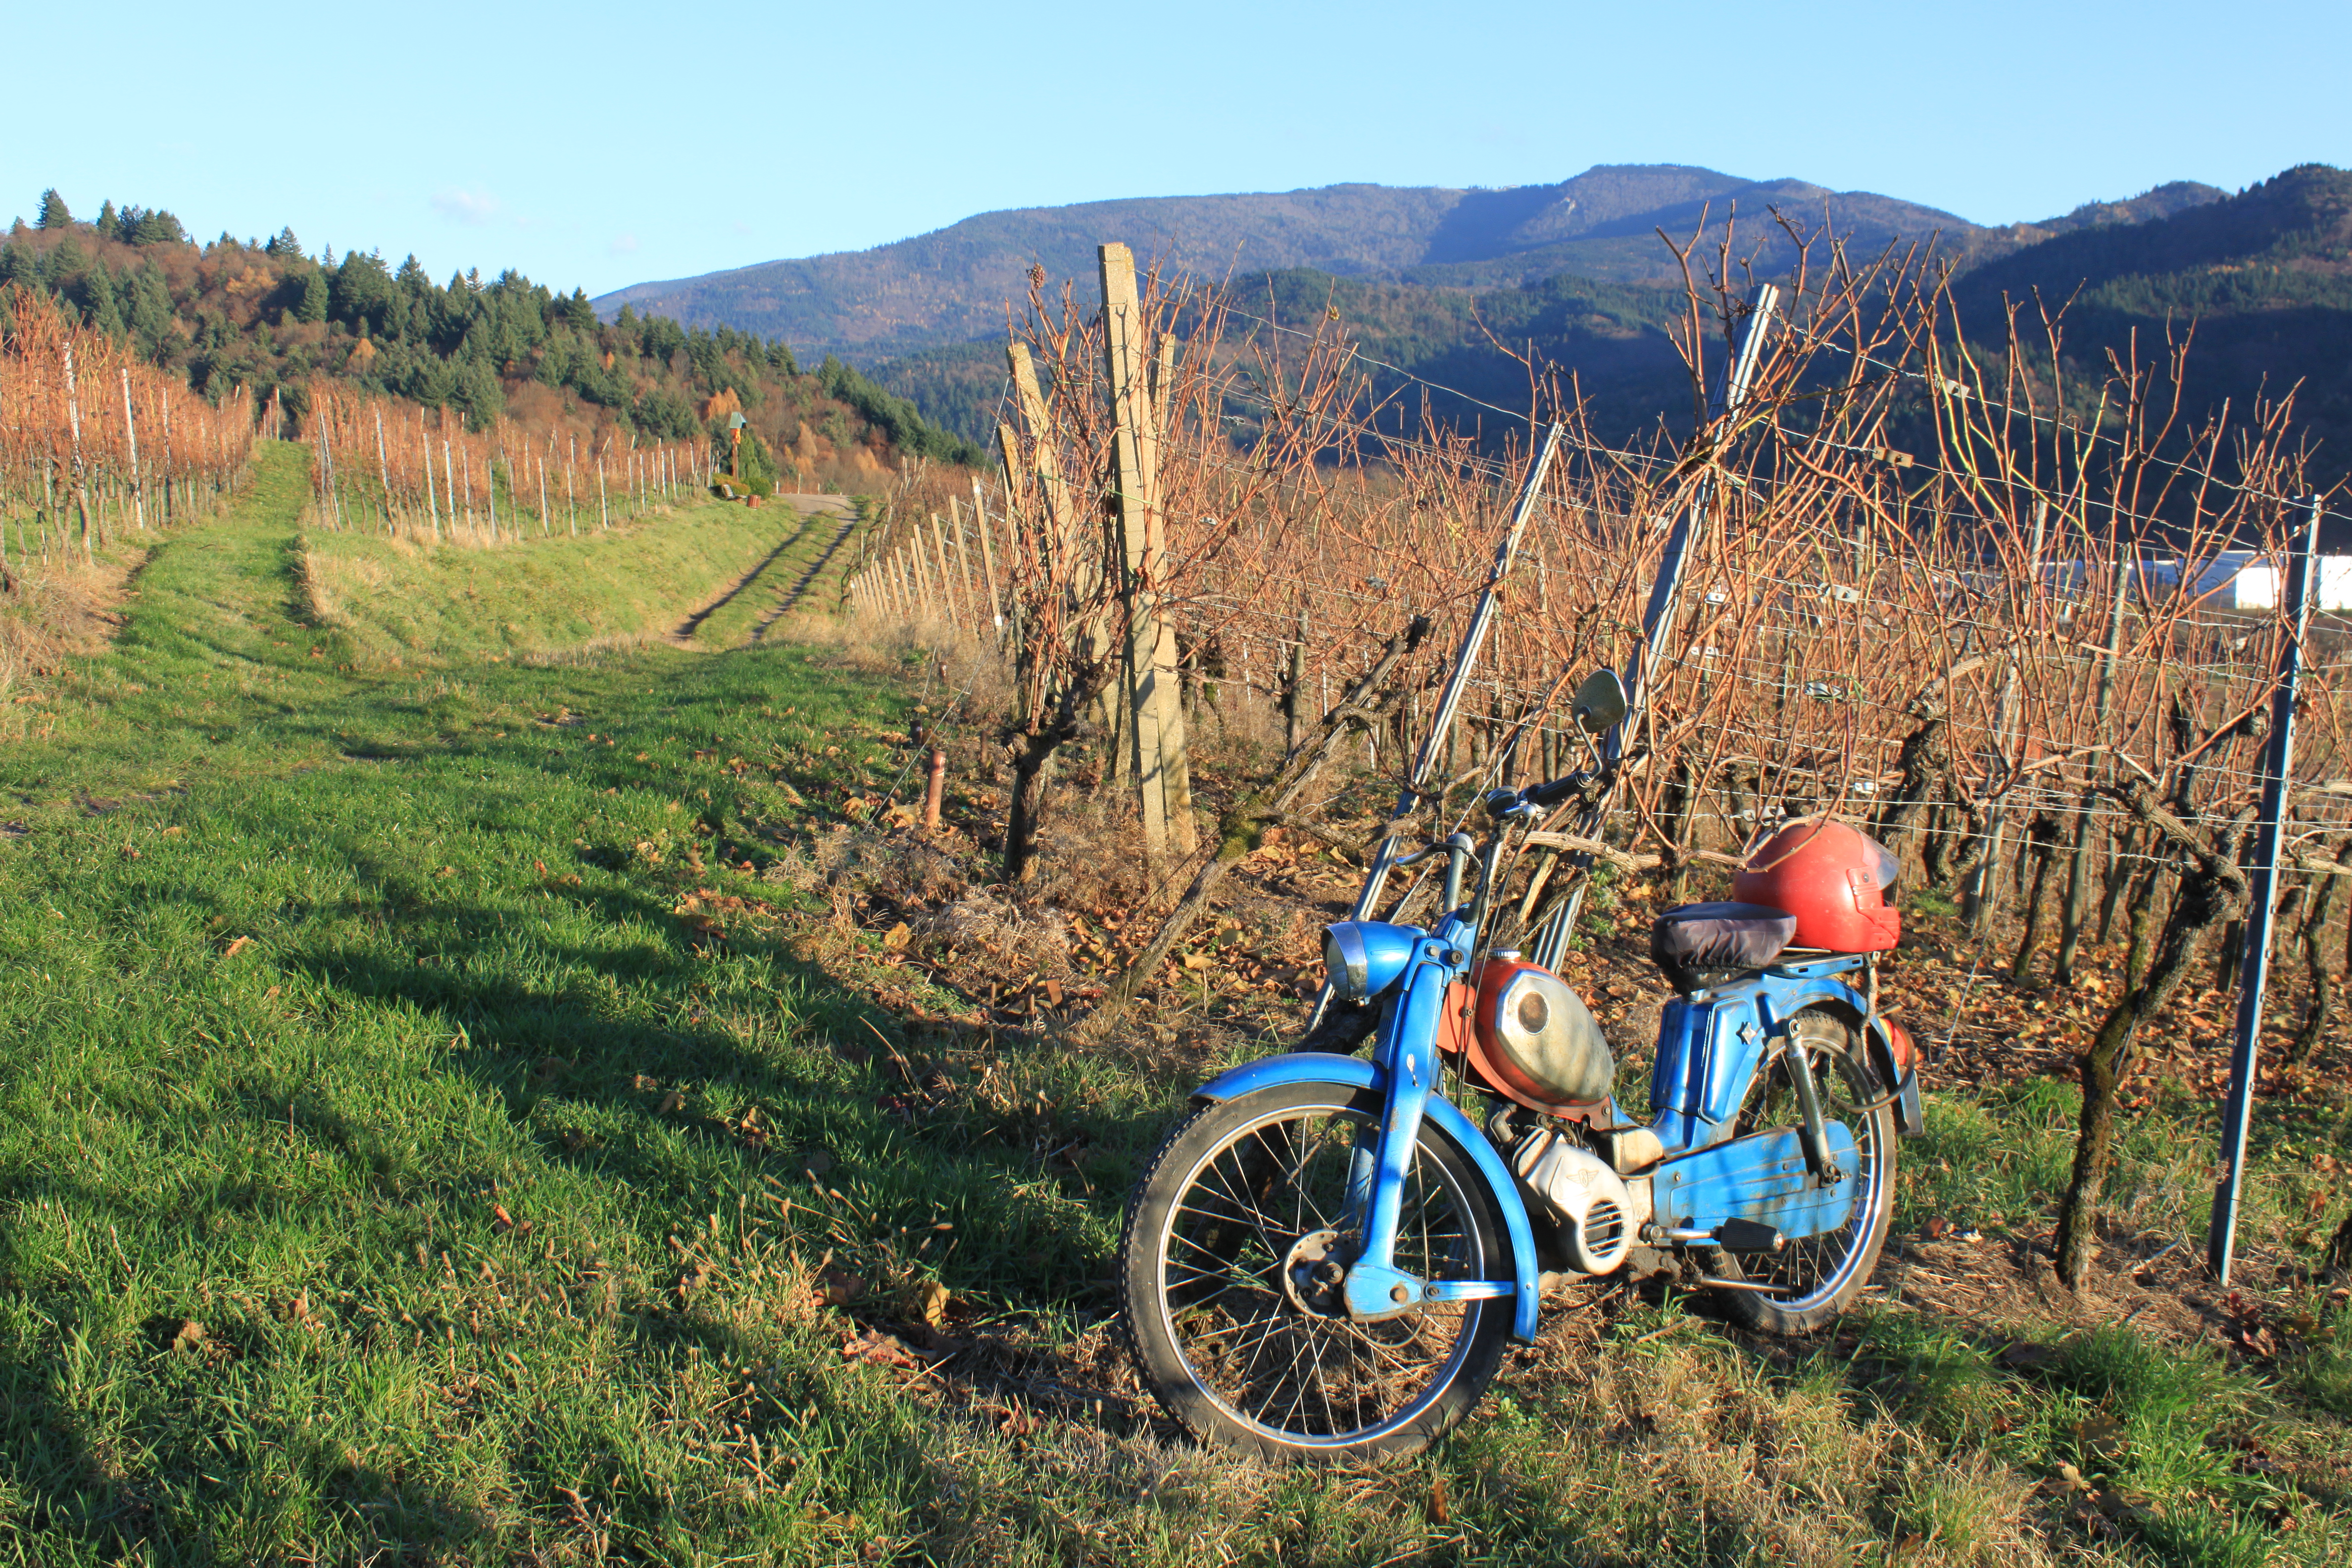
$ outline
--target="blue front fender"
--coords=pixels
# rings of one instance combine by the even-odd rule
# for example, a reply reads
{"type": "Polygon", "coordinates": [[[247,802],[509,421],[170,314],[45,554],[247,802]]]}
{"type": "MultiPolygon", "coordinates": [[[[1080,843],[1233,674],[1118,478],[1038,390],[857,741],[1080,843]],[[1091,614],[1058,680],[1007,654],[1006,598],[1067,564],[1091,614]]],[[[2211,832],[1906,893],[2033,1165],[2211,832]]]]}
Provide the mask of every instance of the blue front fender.
{"type": "MultiPolygon", "coordinates": [[[[1469,1158],[1493,1194],[1503,1219],[1512,1253],[1514,1307],[1513,1334],[1524,1343],[1537,1339],[1539,1285],[1531,1226],[1514,1178],[1489,1140],[1452,1102],[1433,1094],[1427,1102],[1423,1119],[1436,1124],[1469,1158]]],[[[1293,1053],[1263,1058],[1232,1069],[1193,1091],[1194,1101],[1223,1103],[1264,1089],[1299,1083],[1333,1083],[1378,1091],[1384,1088],[1382,1070],[1363,1058],[1324,1053],[1293,1053]]]]}

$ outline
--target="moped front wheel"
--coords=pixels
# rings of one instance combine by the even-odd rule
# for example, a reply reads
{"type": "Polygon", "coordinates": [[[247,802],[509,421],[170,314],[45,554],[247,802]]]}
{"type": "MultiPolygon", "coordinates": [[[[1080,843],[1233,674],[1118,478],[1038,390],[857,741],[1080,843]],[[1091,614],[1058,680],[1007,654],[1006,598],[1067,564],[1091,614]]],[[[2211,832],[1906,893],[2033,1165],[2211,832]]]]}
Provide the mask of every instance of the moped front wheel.
{"type": "Polygon", "coordinates": [[[1844,1122],[1854,1133],[1853,1166],[1843,1178],[1855,1184],[1853,1205],[1844,1225],[1823,1235],[1788,1240],[1773,1254],[1715,1253],[1709,1274],[1758,1288],[1720,1290],[1726,1314],[1747,1327],[1780,1335],[1818,1331],[1842,1313],[1870,1280],[1891,1225],[1898,1135],[1892,1106],[1857,1110],[1884,1100],[1885,1090],[1856,1030],[1826,1010],[1805,1009],[1790,1019],[1784,1047],[1759,1068],[1737,1114],[1734,1136],[1799,1123],[1801,1118],[1786,1051],[1804,1049],[1827,1120],[1844,1122]]]}
{"type": "MultiPolygon", "coordinates": [[[[1334,1082],[1280,1085],[1198,1110],[1174,1128],[1144,1169],[1128,1211],[1121,1247],[1122,1321],[1139,1365],[1162,1409],[1199,1439],[1279,1460],[1417,1452],[1468,1414],[1493,1377],[1511,1326],[1509,1299],[1444,1303],[1382,1322],[1355,1322],[1339,1306],[1336,1284],[1357,1247],[1349,1204],[1350,1171],[1377,1141],[1383,1098],[1373,1090],[1334,1082]]],[[[1508,1278],[1511,1260],[1497,1202],[1462,1150],[1425,1122],[1405,1183],[1394,1265],[1428,1280],[1508,1278]]]]}

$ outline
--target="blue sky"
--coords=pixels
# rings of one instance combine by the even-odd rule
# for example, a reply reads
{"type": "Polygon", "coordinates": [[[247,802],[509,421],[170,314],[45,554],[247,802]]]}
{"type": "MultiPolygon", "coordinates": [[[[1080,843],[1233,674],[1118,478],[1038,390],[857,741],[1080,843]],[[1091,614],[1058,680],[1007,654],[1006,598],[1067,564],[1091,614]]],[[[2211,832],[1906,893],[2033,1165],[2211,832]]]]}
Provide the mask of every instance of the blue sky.
{"type": "Polygon", "coordinates": [[[1289,5],[1206,0],[1186,5],[760,5],[680,9],[604,4],[194,8],[137,2],[90,10],[40,5],[10,23],[7,133],[0,142],[0,220],[33,210],[51,184],[86,217],[106,198],[172,207],[202,237],[294,228],[305,244],[416,253],[437,278],[474,265],[596,293],[630,282],[887,242],[992,208],[1139,195],[1285,189],[1349,181],[1462,186],[1546,184],[1600,163],[1683,163],[1900,195],[1990,224],[2043,216],[2183,177],[2235,189],[2304,161],[2352,165],[2352,125],[2340,77],[2352,57],[2352,3],[2242,0],[2233,5],[1767,4],[1717,12],[1633,4],[1289,5]]]}

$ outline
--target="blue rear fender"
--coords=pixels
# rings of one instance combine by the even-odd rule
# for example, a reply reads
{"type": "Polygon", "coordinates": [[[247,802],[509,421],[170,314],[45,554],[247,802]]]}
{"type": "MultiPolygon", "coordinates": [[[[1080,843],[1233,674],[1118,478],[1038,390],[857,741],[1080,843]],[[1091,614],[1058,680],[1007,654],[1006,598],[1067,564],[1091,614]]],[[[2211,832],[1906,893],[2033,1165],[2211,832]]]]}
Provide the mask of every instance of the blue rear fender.
{"type": "MultiPolygon", "coordinates": [[[[1451,1102],[1433,1093],[1423,1114],[1464,1152],[1488,1187],[1502,1215],[1511,1252],[1514,1308],[1513,1335],[1522,1342],[1533,1342],[1538,1333],[1539,1276],[1530,1223],[1512,1174],[1488,1139],[1451,1102]]],[[[1362,1058],[1324,1053],[1293,1053],[1263,1058],[1230,1070],[1192,1091],[1195,1102],[1223,1103],[1265,1089],[1301,1083],[1329,1083],[1378,1091],[1384,1089],[1384,1074],[1379,1067],[1362,1058]]]]}
{"type": "Polygon", "coordinates": [[[1915,1136],[1925,1130],[1916,1068],[1897,1072],[1892,1037],[1882,1021],[1870,1017],[1864,998],[1853,988],[1834,979],[1823,977],[1794,982],[1780,981],[1771,986],[1769,1007],[1782,1020],[1806,1005],[1819,1005],[1840,1016],[1848,1026],[1861,1031],[1869,1021],[1864,1046],[1885,1083],[1898,1090],[1894,1108],[1899,1135],[1915,1136]]]}

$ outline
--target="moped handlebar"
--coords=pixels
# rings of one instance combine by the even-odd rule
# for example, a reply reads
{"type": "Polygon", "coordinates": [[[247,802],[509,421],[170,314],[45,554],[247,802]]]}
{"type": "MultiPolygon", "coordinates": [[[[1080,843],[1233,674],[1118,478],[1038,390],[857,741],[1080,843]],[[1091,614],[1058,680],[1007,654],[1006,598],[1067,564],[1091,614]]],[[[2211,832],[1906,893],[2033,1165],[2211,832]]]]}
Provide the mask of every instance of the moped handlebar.
{"type": "Polygon", "coordinates": [[[1524,804],[1538,807],[1548,807],[1555,805],[1571,796],[1591,775],[1580,770],[1548,783],[1529,786],[1519,794],[1524,804]]]}

